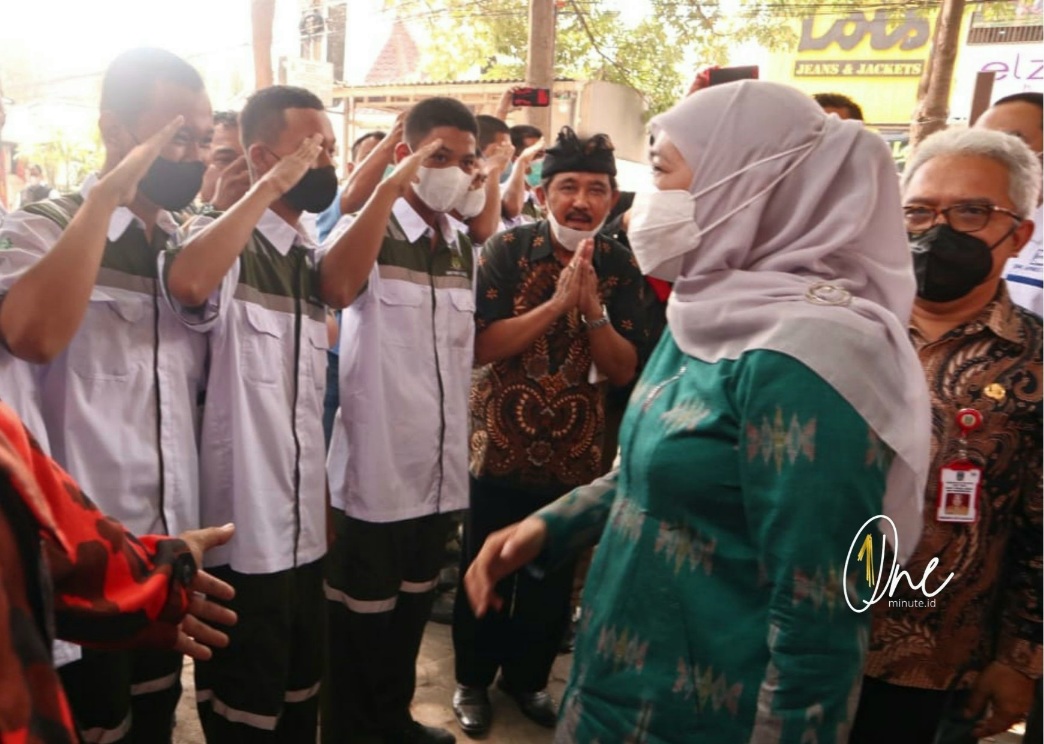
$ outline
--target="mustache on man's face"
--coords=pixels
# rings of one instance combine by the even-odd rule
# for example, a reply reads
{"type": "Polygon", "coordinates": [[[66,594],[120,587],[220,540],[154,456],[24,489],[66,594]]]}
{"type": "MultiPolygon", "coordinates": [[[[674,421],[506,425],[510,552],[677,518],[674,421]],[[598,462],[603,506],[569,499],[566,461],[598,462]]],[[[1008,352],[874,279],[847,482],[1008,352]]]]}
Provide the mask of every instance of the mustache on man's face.
{"type": "Polygon", "coordinates": [[[593,222],[593,218],[589,212],[581,210],[570,210],[565,216],[565,221],[577,221],[589,224],[593,222]]]}

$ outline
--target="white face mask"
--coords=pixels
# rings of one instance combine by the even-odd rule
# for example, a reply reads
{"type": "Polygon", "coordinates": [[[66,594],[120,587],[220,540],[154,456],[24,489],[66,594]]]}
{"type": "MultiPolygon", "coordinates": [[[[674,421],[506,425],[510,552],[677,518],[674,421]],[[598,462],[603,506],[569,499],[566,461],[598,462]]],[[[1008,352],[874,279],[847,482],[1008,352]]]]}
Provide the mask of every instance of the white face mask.
{"type": "Polygon", "coordinates": [[[430,168],[421,166],[418,171],[419,182],[412,185],[417,196],[432,210],[439,213],[446,213],[455,208],[465,195],[473,180],[473,175],[464,172],[461,168],[454,166],[443,168],[430,168]]]}
{"type": "Polygon", "coordinates": [[[762,197],[799,166],[814,149],[815,141],[752,163],[694,194],[679,189],[636,194],[632,209],[627,237],[642,274],[674,283],[681,272],[684,255],[698,248],[704,235],[762,197]],[[699,225],[695,216],[695,202],[699,198],[758,166],[802,150],[806,150],[795,162],[763,189],[704,228],[699,225]]]}
{"type": "Polygon", "coordinates": [[[547,216],[549,221],[552,234],[557,242],[565,249],[570,252],[575,252],[579,247],[580,243],[586,239],[594,237],[601,229],[605,222],[605,218],[593,229],[585,231],[573,229],[558,222],[550,209],[547,209],[547,216]]]}
{"type": "Polygon", "coordinates": [[[463,218],[469,219],[478,215],[483,211],[486,203],[486,190],[484,184],[478,188],[468,191],[460,201],[456,208],[463,218]]]}
{"type": "Polygon", "coordinates": [[[673,283],[680,272],[683,255],[698,247],[701,237],[701,231],[695,220],[694,194],[681,190],[667,190],[655,192],[639,192],[634,196],[627,236],[641,273],[673,283]]]}

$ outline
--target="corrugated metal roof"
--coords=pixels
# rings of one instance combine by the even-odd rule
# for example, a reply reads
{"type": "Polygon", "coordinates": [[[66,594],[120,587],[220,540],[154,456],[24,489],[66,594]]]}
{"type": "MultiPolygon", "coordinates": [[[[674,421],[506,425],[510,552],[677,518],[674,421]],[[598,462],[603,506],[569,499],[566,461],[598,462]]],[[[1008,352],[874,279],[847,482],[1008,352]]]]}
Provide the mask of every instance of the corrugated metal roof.
{"type": "MultiPolygon", "coordinates": [[[[468,80],[430,80],[414,81],[406,80],[395,82],[366,83],[352,84],[344,82],[336,82],[334,87],[343,88],[384,88],[410,86],[434,86],[478,84],[497,84],[524,85],[527,81],[516,79],[470,79],[468,80]]],[[[557,77],[554,82],[577,82],[575,78],[557,77]]]]}

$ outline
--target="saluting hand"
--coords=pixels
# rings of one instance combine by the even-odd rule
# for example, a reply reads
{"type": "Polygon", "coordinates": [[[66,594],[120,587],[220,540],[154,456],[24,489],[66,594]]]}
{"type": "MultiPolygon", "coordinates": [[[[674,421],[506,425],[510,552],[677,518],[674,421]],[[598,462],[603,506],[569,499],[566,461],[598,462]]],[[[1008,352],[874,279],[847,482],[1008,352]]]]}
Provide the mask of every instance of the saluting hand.
{"type": "Polygon", "coordinates": [[[301,180],[307,171],[314,166],[322,150],[323,135],[317,133],[304,139],[293,154],[283,158],[261,178],[259,182],[271,186],[275,196],[274,200],[280,198],[301,180]]]}
{"type": "Polygon", "coordinates": [[[216,210],[225,211],[235,204],[248,191],[250,184],[250,175],[246,157],[240,156],[226,167],[218,179],[215,188],[214,197],[212,203],[216,210]]]}
{"type": "Polygon", "coordinates": [[[484,171],[488,174],[494,175],[498,177],[507,167],[510,163],[514,153],[514,147],[509,143],[495,145],[491,154],[486,157],[484,167],[484,171]]]}
{"type": "Polygon", "coordinates": [[[416,151],[406,158],[399,162],[395,169],[383,183],[388,184],[387,188],[393,188],[399,196],[405,196],[412,184],[419,181],[418,172],[424,161],[442,147],[442,139],[436,139],[416,151]]]}
{"type": "Polygon", "coordinates": [[[531,164],[544,150],[546,146],[545,140],[542,136],[539,140],[528,147],[521,152],[518,158],[518,167],[528,168],[531,164]]]}
{"type": "Polygon", "coordinates": [[[129,205],[134,199],[137,192],[137,185],[164,148],[184,124],[184,117],[179,115],[153,135],[130,150],[115,168],[101,178],[92,191],[97,191],[99,195],[107,197],[115,207],[129,205]]]}

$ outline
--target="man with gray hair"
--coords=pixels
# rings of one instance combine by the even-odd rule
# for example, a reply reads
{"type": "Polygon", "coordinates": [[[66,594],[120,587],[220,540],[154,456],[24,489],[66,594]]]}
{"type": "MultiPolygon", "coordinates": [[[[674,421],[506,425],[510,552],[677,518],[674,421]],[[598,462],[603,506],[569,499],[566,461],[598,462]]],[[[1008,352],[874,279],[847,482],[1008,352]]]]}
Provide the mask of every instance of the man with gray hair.
{"type": "Polygon", "coordinates": [[[1033,233],[1032,213],[1038,202],[1042,167],[1033,152],[1019,139],[983,129],[940,132],[925,140],[912,157],[903,176],[903,205],[918,291],[909,331],[926,373],[933,406],[932,461],[923,509],[924,530],[914,554],[901,568],[912,578],[896,580],[873,607],[873,626],[863,688],[850,744],[964,743],[1004,731],[1030,710],[1035,680],[1041,676],[1042,502],[1042,402],[1041,319],[1012,303],[1002,277],[1006,260],[1018,254],[1033,233]]]}

